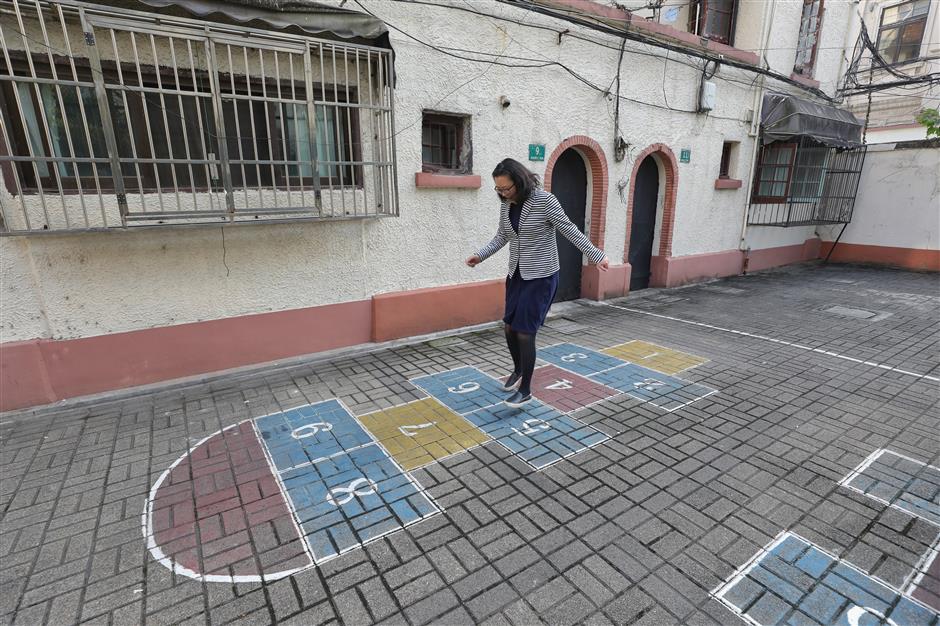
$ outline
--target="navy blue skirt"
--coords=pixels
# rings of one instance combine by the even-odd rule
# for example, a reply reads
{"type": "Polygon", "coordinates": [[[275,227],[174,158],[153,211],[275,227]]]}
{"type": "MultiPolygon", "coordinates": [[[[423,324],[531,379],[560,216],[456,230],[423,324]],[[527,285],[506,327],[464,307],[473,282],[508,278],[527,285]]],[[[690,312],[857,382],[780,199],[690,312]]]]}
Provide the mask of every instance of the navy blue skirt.
{"type": "Polygon", "coordinates": [[[515,331],[534,335],[543,324],[556,294],[560,274],[556,272],[550,276],[528,280],[523,280],[517,268],[513,275],[506,280],[505,312],[503,321],[515,331]]]}

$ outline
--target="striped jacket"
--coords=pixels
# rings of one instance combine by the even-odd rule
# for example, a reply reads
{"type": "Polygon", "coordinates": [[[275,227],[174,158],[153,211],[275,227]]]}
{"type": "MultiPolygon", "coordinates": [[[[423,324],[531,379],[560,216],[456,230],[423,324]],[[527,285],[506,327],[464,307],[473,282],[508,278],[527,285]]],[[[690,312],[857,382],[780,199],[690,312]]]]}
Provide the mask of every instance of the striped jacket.
{"type": "Polygon", "coordinates": [[[510,256],[508,276],[512,276],[518,264],[521,277],[526,280],[549,276],[560,270],[556,234],[556,229],[579,249],[594,263],[599,263],[605,257],[605,253],[593,245],[590,240],[569,220],[556,196],[541,189],[535,189],[522,205],[518,235],[512,227],[509,216],[510,201],[503,201],[500,208],[499,226],[495,237],[477,253],[482,261],[496,253],[509,241],[510,247],[510,256]]]}

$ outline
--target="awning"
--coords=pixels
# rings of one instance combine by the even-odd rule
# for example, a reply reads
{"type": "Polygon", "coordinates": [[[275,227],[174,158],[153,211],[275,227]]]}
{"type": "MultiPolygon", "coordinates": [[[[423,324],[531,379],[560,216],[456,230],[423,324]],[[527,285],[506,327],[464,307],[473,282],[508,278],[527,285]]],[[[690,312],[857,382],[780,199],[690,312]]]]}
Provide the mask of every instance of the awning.
{"type": "Polygon", "coordinates": [[[181,15],[186,14],[195,18],[245,26],[258,25],[265,28],[329,38],[333,35],[347,40],[390,48],[385,24],[373,16],[347,9],[328,6],[311,0],[132,0],[121,4],[137,4],[156,9],[169,10],[181,15]]]}
{"type": "Polygon", "coordinates": [[[764,144],[796,137],[808,137],[827,146],[843,148],[851,148],[861,146],[862,122],[849,112],[830,105],[818,103],[791,95],[776,93],[766,93],[764,97],[761,117],[762,135],[764,144]]]}

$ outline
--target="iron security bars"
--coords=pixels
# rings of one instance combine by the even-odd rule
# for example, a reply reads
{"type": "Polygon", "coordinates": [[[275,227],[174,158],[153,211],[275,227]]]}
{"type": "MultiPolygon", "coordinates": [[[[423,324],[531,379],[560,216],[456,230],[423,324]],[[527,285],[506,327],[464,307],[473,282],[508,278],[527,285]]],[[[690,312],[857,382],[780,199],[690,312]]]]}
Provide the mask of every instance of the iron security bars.
{"type": "Polygon", "coordinates": [[[844,149],[825,146],[805,137],[800,137],[790,141],[779,141],[762,146],[755,175],[747,222],[752,225],[789,226],[850,223],[867,147],[844,149]]]}
{"type": "Polygon", "coordinates": [[[94,6],[70,1],[0,0],[0,234],[77,231],[151,225],[278,221],[286,219],[342,219],[398,215],[398,197],[394,141],[393,68],[389,50],[280,33],[265,33],[231,26],[94,6]]]}

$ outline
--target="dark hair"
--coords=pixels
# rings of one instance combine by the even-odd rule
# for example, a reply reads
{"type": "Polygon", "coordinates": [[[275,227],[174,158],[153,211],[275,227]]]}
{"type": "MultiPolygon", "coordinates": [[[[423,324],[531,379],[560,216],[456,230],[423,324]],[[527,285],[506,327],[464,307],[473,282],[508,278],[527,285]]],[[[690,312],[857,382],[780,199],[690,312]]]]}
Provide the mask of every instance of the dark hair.
{"type": "Polygon", "coordinates": [[[499,163],[492,172],[492,177],[503,176],[507,176],[511,179],[517,190],[519,201],[523,201],[528,198],[533,191],[540,186],[540,181],[538,175],[530,171],[521,163],[511,158],[506,158],[499,163]]]}

